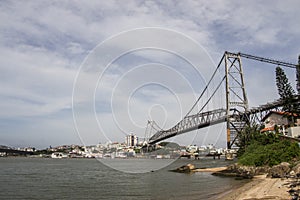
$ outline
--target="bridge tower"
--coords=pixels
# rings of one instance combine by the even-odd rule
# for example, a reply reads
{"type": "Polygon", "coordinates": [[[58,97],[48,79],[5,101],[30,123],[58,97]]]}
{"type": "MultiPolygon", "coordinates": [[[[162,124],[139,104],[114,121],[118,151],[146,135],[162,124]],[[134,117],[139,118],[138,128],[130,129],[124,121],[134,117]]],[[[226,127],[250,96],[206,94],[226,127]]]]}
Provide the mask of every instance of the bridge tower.
{"type": "Polygon", "coordinates": [[[248,120],[239,116],[238,113],[245,113],[248,109],[248,101],[245,88],[243,72],[242,66],[241,57],[240,53],[236,54],[235,53],[225,52],[225,72],[226,82],[225,86],[226,94],[226,109],[227,121],[226,119],[227,127],[227,148],[229,149],[234,146],[234,144],[236,141],[237,135],[245,126],[248,122],[248,120]]]}

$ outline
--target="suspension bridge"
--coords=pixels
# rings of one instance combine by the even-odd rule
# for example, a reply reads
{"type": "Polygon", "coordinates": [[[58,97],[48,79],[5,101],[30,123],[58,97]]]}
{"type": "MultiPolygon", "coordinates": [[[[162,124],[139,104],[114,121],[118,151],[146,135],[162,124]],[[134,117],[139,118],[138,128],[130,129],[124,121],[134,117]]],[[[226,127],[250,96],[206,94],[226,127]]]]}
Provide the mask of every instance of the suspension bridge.
{"type": "MultiPolygon", "coordinates": [[[[189,111],[182,120],[169,129],[164,130],[159,127],[155,121],[148,121],[145,135],[148,139],[148,144],[152,145],[169,138],[195,130],[221,123],[226,123],[227,129],[226,133],[227,137],[227,148],[229,149],[234,146],[237,139],[237,135],[248,125],[258,122],[269,112],[273,110],[280,110],[286,103],[286,101],[279,99],[256,107],[250,108],[249,107],[245,85],[242,63],[242,58],[250,59],[255,61],[267,63],[274,65],[296,69],[297,65],[272,59],[260,57],[242,53],[233,53],[225,51],[220,61],[207,84],[197,100],[189,111]],[[223,107],[210,110],[206,110],[209,103],[216,94],[217,92],[225,83],[225,94],[226,98],[225,106],[223,107]],[[224,76],[221,77],[221,81],[216,86],[208,98],[204,95],[213,81],[212,80],[216,77],[217,73],[223,66],[225,70],[224,76]],[[195,114],[191,114],[195,108],[200,108],[195,114]],[[204,103],[199,106],[199,101],[205,99],[204,103]]],[[[295,95],[288,103],[299,103],[300,99],[299,95],[295,95]]]]}

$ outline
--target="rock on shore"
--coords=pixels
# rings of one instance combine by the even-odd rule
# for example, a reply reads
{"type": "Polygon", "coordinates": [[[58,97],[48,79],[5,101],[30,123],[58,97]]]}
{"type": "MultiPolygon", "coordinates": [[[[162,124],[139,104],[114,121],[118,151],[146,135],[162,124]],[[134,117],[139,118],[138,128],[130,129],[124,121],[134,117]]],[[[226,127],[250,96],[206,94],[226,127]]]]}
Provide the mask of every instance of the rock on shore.
{"type": "Polygon", "coordinates": [[[190,164],[184,165],[176,169],[170,171],[182,173],[205,172],[214,172],[211,174],[219,176],[228,176],[245,178],[250,179],[254,177],[254,176],[263,175],[267,174],[267,177],[274,178],[296,177],[300,177],[300,163],[296,164],[292,169],[291,164],[284,162],[274,166],[273,167],[263,166],[264,167],[246,166],[240,165],[236,163],[228,166],[226,167],[210,168],[206,169],[198,169],[192,164],[190,164]]]}
{"type": "Polygon", "coordinates": [[[207,168],[194,168],[196,167],[192,164],[186,164],[188,165],[184,165],[174,170],[170,170],[170,171],[182,173],[186,173],[203,172],[218,172],[224,170],[228,169],[226,168],[228,167],[223,167],[207,168]]]}
{"type": "Polygon", "coordinates": [[[240,165],[236,163],[227,167],[227,169],[213,173],[213,175],[226,176],[232,176],[246,178],[250,179],[254,177],[255,176],[260,175],[267,174],[267,177],[274,178],[282,178],[294,176],[295,177],[300,177],[300,163],[299,163],[295,166],[292,169],[290,164],[286,162],[284,162],[277,165],[276,165],[272,167],[264,166],[265,167],[246,166],[240,165]]]}
{"type": "Polygon", "coordinates": [[[194,172],[195,166],[192,164],[186,164],[188,165],[184,165],[174,170],[170,170],[174,172],[185,173],[190,173],[194,172]]]}
{"type": "Polygon", "coordinates": [[[289,163],[284,162],[269,168],[271,167],[253,167],[241,166],[237,164],[231,165],[227,169],[220,172],[213,173],[216,175],[222,175],[224,176],[229,175],[233,176],[246,178],[250,178],[254,177],[253,181],[238,189],[226,195],[217,199],[228,200],[261,199],[300,199],[300,189],[297,188],[300,186],[300,163],[296,164],[293,168],[289,163]]]}
{"type": "Polygon", "coordinates": [[[292,172],[293,171],[295,176],[300,177],[300,163],[297,164],[292,168],[292,172]]]}
{"type": "Polygon", "coordinates": [[[213,173],[213,175],[222,176],[229,176],[240,177],[250,179],[254,177],[255,176],[264,174],[268,173],[269,169],[269,167],[263,167],[245,166],[237,164],[233,164],[228,166],[227,169],[217,172],[213,173]]]}
{"type": "Polygon", "coordinates": [[[300,163],[296,164],[293,168],[289,163],[284,162],[272,167],[265,167],[243,166],[238,164],[234,164],[227,167],[223,167],[202,169],[196,169],[194,165],[190,164],[184,165],[176,169],[171,171],[182,173],[205,172],[213,172],[212,175],[225,176],[229,176],[240,177],[250,179],[254,178],[253,180],[240,188],[234,190],[229,193],[222,194],[216,199],[229,200],[262,199],[299,199],[300,194],[300,190],[295,188],[297,188],[300,186],[300,163]]]}
{"type": "Polygon", "coordinates": [[[290,171],[291,171],[290,166],[290,164],[286,162],[284,162],[277,165],[276,165],[271,168],[270,169],[268,175],[268,177],[277,178],[283,178],[288,176],[290,171]]]}

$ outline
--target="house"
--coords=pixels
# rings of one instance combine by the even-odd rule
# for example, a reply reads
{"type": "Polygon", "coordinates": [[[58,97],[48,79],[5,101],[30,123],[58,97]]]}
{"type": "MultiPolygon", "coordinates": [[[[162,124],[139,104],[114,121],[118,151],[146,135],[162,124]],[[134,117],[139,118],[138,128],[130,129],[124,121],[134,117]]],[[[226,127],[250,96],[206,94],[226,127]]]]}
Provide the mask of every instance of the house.
{"type": "Polygon", "coordinates": [[[264,121],[265,127],[265,128],[261,130],[261,132],[265,132],[269,131],[270,132],[274,132],[277,125],[279,132],[280,132],[287,136],[294,137],[299,137],[300,135],[300,116],[296,114],[287,112],[270,111],[262,120],[263,123],[264,121]],[[292,123],[291,121],[291,117],[295,118],[294,119],[295,123],[292,123]]]}

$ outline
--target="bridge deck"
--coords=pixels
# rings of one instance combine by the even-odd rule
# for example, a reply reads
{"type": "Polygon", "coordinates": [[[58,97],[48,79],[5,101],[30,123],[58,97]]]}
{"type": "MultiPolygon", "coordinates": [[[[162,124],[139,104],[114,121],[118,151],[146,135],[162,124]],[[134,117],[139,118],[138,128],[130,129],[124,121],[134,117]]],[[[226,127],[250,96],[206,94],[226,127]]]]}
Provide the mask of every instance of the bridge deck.
{"type": "MultiPolygon", "coordinates": [[[[206,127],[220,123],[226,122],[228,119],[233,118],[237,119],[238,118],[244,118],[250,115],[270,110],[276,108],[281,107],[286,104],[286,101],[279,99],[279,100],[252,108],[245,112],[237,112],[233,115],[227,115],[227,111],[224,109],[218,109],[193,115],[187,116],[178,123],[173,127],[167,130],[161,130],[155,133],[149,140],[149,144],[154,144],[158,142],[175,136],[181,134],[206,127]]],[[[289,101],[289,103],[300,103],[300,98],[298,94],[294,98],[289,101]]]]}

